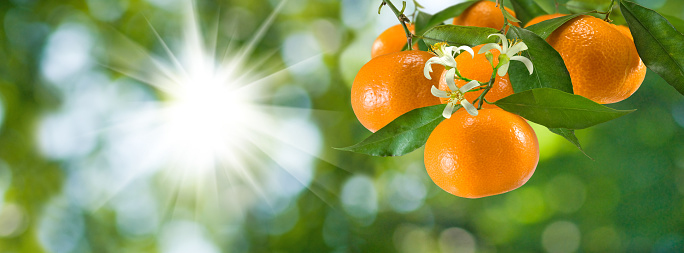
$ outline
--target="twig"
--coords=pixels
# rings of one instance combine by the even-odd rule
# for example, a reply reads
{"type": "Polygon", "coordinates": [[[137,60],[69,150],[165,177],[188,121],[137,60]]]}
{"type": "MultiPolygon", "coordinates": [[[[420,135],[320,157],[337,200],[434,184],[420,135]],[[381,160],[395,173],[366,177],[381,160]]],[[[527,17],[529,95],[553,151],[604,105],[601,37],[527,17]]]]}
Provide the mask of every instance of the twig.
{"type": "Polygon", "coordinates": [[[390,0],[383,0],[383,3],[390,7],[390,8],[395,14],[397,18],[400,22],[403,27],[407,37],[407,48],[410,50],[412,47],[412,39],[413,35],[408,28],[406,24],[406,23],[411,21],[403,14],[403,9],[405,9],[405,2],[403,2],[404,6],[404,8],[400,11],[392,4],[390,0]]]}

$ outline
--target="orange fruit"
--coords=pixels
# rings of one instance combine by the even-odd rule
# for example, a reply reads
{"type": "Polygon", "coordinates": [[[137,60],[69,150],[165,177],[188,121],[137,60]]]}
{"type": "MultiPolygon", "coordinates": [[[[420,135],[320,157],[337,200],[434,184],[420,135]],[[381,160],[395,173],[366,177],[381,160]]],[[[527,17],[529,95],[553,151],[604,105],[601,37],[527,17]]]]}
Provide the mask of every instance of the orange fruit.
{"type": "MultiPolygon", "coordinates": [[[[626,79],[631,83],[626,86],[635,86],[635,92],[639,88],[645,77],[647,71],[646,67],[635,48],[635,51],[631,51],[637,56],[632,58],[633,62],[630,64],[637,67],[631,69],[626,79]],[[638,63],[636,62],[638,58],[638,63]]],[[[630,30],[627,26],[619,25],[612,25],[624,35],[629,38],[632,43],[633,41],[633,37],[630,30]]]]}
{"type": "MultiPolygon", "coordinates": [[[[402,51],[407,42],[406,34],[401,24],[397,24],[389,28],[383,32],[377,37],[372,46],[371,53],[371,58],[390,53],[402,51]]],[[[407,27],[411,33],[415,33],[413,24],[407,24],[407,27]]],[[[418,49],[417,44],[413,46],[413,49],[418,49]]]]}
{"type": "Polygon", "coordinates": [[[583,15],[570,20],[556,30],[547,38],[547,42],[560,53],[569,72],[573,85],[574,93],[588,98],[602,104],[619,102],[629,97],[639,88],[645,77],[646,69],[637,52],[631,36],[625,34],[626,29],[608,23],[595,17],[583,15]]]}
{"type": "Polygon", "coordinates": [[[539,158],[539,147],[537,138],[532,128],[523,118],[500,109],[482,109],[477,116],[471,116],[464,110],[460,110],[439,124],[430,135],[425,146],[424,161],[427,172],[435,184],[444,190],[454,195],[467,198],[477,198],[504,193],[515,189],[525,184],[535,171],[539,158]]]}
{"type": "MultiPolygon", "coordinates": [[[[485,54],[477,54],[482,46],[480,45],[472,48],[476,54],[473,58],[470,53],[464,52],[458,55],[455,59],[457,68],[463,77],[483,82],[487,82],[490,80],[493,70],[488,60],[486,59],[485,54]]],[[[484,97],[490,102],[494,102],[498,100],[514,93],[508,74],[501,77],[497,75],[492,88],[484,97]]],[[[475,91],[465,93],[465,98],[470,102],[479,97],[482,91],[475,91]]],[[[442,74],[438,88],[446,91],[450,91],[445,80],[446,70],[442,74]]],[[[495,65],[498,64],[498,58],[500,54],[496,49],[490,50],[494,57],[493,61],[495,65]]],[[[455,82],[458,87],[464,86],[467,82],[457,79],[455,82]]],[[[498,108],[497,106],[490,104],[484,103],[482,108],[498,108]]],[[[443,104],[449,101],[445,98],[440,98],[443,104]]]]}
{"type": "Polygon", "coordinates": [[[351,102],[353,111],[360,122],[370,131],[375,132],[406,112],[422,107],[440,104],[440,100],[431,94],[431,86],[438,86],[438,78],[445,68],[440,65],[432,65],[433,70],[431,74],[432,80],[426,79],[423,72],[426,61],[436,55],[423,51],[412,50],[392,53],[373,58],[360,69],[353,82],[351,92],[351,102]]]}
{"type": "Polygon", "coordinates": [[[544,21],[559,17],[565,16],[568,14],[560,14],[558,13],[554,14],[549,14],[543,15],[536,17],[526,23],[525,27],[529,27],[530,26],[541,22],[544,21]]]}
{"type": "MultiPolygon", "coordinates": [[[[462,12],[460,15],[454,18],[453,23],[455,25],[467,26],[488,27],[496,29],[501,29],[504,24],[504,16],[494,2],[482,0],[475,3],[462,12]]],[[[506,7],[504,7],[506,11],[515,17],[515,12],[506,7]]],[[[519,26],[518,24],[512,22],[514,26],[519,26]]]]}
{"type": "Polygon", "coordinates": [[[633,42],[633,38],[630,30],[627,26],[621,25],[614,25],[613,23],[613,27],[615,28],[626,36],[629,37],[633,42]]]}

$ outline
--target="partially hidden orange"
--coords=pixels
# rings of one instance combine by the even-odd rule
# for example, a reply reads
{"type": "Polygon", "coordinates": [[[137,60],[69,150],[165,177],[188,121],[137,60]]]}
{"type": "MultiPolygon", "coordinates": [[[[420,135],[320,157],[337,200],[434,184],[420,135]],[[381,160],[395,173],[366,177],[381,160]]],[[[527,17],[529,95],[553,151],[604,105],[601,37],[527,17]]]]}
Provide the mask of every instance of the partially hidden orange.
{"type": "Polygon", "coordinates": [[[572,81],[574,93],[588,98],[598,103],[604,104],[619,102],[629,97],[639,88],[645,77],[646,69],[637,52],[628,28],[621,28],[592,16],[582,15],[567,22],[552,33],[547,39],[548,43],[559,52],[569,72],[572,81]]]}
{"type": "MultiPolygon", "coordinates": [[[[401,24],[397,24],[387,29],[378,36],[374,42],[372,46],[371,53],[371,58],[390,53],[402,51],[407,42],[406,32],[401,24]]],[[[411,33],[415,33],[413,24],[407,24],[407,27],[411,33]]],[[[413,49],[418,49],[417,44],[413,46],[413,49]]]]}
{"type": "Polygon", "coordinates": [[[557,13],[555,14],[549,14],[538,16],[528,21],[525,27],[529,27],[530,26],[541,22],[544,21],[568,15],[566,14],[561,14],[557,13]]]}
{"type": "MultiPolygon", "coordinates": [[[[488,60],[486,59],[485,54],[477,54],[482,46],[480,45],[472,48],[476,54],[473,58],[467,51],[460,54],[455,58],[457,68],[462,76],[470,79],[477,80],[481,82],[489,82],[491,78],[493,69],[488,60]]],[[[493,85],[489,92],[485,95],[485,99],[490,102],[494,102],[498,100],[514,93],[508,74],[503,77],[496,75],[493,85]]],[[[484,91],[475,91],[473,92],[467,92],[464,97],[471,103],[484,91]]],[[[445,76],[446,72],[445,70],[440,78],[439,89],[449,91],[445,76]]],[[[498,58],[500,54],[496,49],[489,50],[493,55],[494,67],[498,62],[498,58]]],[[[458,87],[461,87],[468,82],[457,79],[455,82],[458,87]]],[[[484,103],[482,108],[498,108],[495,105],[484,103]]],[[[448,99],[441,98],[442,103],[447,103],[448,99]]]]}
{"type": "Polygon", "coordinates": [[[431,87],[438,85],[439,77],[444,70],[442,65],[433,65],[432,80],[426,79],[423,72],[426,61],[435,55],[424,51],[413,50],[397,52],[379,56],[372,59],[359,70],[352,84],[351,99],[352,108],[358,120],[370,131],[375,132],[406,112],[422,107],[440,104],[440,100],[431,94],[431,87]]]}
{"type": "MultiPolygon", "coordinates": [[[[497,29],[501,29],[504,24],[504,17],[499,7],[497,7],[495,2],[482,0],[471,5],[458,16],[454,18],[453,23],[455,25],[468,26],[487,27],[497,29]]],[[[515,12],[506,7],[503,8],[515,18],[515,12]]],[[[511,22],[515,26],[519,26],[517,23],[511,22]]]]}

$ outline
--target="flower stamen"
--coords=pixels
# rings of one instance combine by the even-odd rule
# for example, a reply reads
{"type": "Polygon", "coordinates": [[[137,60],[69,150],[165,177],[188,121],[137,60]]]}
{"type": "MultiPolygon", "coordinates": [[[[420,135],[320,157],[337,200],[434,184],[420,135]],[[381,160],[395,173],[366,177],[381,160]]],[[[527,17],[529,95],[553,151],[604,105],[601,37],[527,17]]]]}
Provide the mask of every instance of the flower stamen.
{"type": "Polygon", "coordinates": [[[487,37],[495,36],[499,36],[501,43],[490,43],[483,46],[478,53],[482,53],[489,52],[489,50],[496,49],[501,53],[499,57],[499,63],[497,67],[497,74],[500,76],[504,76],[508,71],[510,63],[512,60],[521,62],[525,65],[529,72],[529,74],[533,74],[533,64],[527,57],[521,56],[521,52],[528,49],[527,45],[521,40],[517,39],[507,39],[504,34],[494,33],[496,34],[491,34],[487,37]]]}

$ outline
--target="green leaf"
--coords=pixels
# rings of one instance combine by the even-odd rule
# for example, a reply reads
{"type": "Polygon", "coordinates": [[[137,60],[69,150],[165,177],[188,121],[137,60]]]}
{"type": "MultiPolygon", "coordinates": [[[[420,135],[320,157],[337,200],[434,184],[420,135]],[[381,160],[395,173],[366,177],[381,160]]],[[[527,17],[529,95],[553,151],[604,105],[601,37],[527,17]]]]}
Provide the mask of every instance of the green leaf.
{"type": "Polygon", "coordinates": [[[415,0],[413,0],[413,2],[416,8],[421,9],[425,9],[423,8],[425,7],[420,4],[415,0]]]}
{"type": "Polygon", "coordinates": [[[575,135],[574,130],[570,129],[562,128],[548,128],[550,131],[554,133],[563,137],[574,145],[586,156],[593,160],[583,149],[580,144],[578,139],[575,135]]]}
{"type": "Polygon", "coordinates": [[[546,20],[530,26],[526,28],[536,34],[540,37],[544,39],[548,38],[554,31],[568,21],[574,18],[584,14],[575,14],[571,15],[568,15],[548,20],[546,20]]]}
{"type": "Polygon", "coordinates": [[[415,32],[416,34],[420,34],[429,28],[430,28],[429,23],[429,22],[432,17],[432,15],[419,11],[418,12],[414,20],[415,28],[415,32]]]}
{"type": "Polygon", "coordinates": [[[552,128],[582,129],[620,117],[634,111],[632,110],[616,110],[594,102],[584,97],[567,93],[556,89],[544,88],[539,88],[513,94],[501,99],[494,103],[501,108],[505,110],[519,115],[530,121],[552,128]]]}
{"type": "Polygon", "coordinates": [[[516,23],[520,23],[521,21],[508,12],[502,7],[502,12],[505,18],[510,22],[516,23]]]}
{"type": "Polygon", "coordinates": [[[541,8],[545,10],[546,13],[569,13],[569,12],[565,6],[568,1],[569,0],[556,0],[552,1],[546,0],[535,0],[535,1],[541,8]]]}
{"type": "Polygon", "coordinates": [[[441,25],[432,28],[425,32],[422,39],[429,45],[433,45],[440,42],[446,42],[452,46],[456,46],[467,45],[471,47],[487,43],[494,43],[497,41],[497,37],[493,36],[488,38],[489,34],[498,33],[498,30],[491,28],[450,25],[441,25]]]}
{"type": "Polygon", "coordinates": [[[571,79],[568,71],[559,53],[543,39],[535,34],[522,28],[515,27],[511,27],[507,35],[509,39],[518,39],[523,41],[528,46],[528,50],[522,52],[522,56],[526,57],[532,61],[534,69],[531,75],[524,64],[518,61],[511,61],[509,71],[509,75],[513,88],[516,93],[536,88],[554,88],[569,93],[573,93],[573,89],[571,79]]]}
{"type": "Polygon", "coordinates": [[[667,15],[661,15],[664,17],[679,31],[684,31],[684,20],[681,19],[675,16],[667,15]]]}
{"type": "Polygon", "coordinates": [[[662,16],[654,11],[628,1],[620,1],[620,6],[622,13],[630,28],[638,52],[645,65],[659,75],[678,91],[679,93],[684,95],[684,35],[678,31],[662,16]]]}
{"type": "Polygon", "coordinates": [[[429,48],[422,39],[420,39],[416,42],[419,48],[419,50],[424,51],[429,51],[429,48]]]}
{"type": "MultiPolygon", "coordinates": [[[[426,25],[428,21],[432,16],[432,15],[419,11],[418,12],[414,21],[414,27],[415,31],[423,30],[427,29],[426,25]]],[[[428,48],[422,40],[423,39],[415,38],[414,36],[413,43],[418,45],[418,49],[422,51],[428,51],[428,48]]],[[[403,51],[412,50],[413,50],[413,47],[407,47],[405,42],[402,48],[403,51]]],[[[416,32],[415,32],[415,34],[420,34],[416,32]]]]}
{"type": "Polygon", "coordinates": [[[524,23],[526,23],[535,17],[542,15],[548,14],[533,0],[510,0],[514,8],[517,18],[524,23]]]}
{"type": "MultiPolygon", "coordinates": [[[[460,3],[449,7],[439,12],[435,13],[427,23],[424,29],[428,29],[437,25],[442,24],[446,20],[457,16],[461,14],[462,12],[473,4],[478,1],[465,1],[467,2],[460,3]]],[[[417,34],[421,34],[426,30],[417,29],[417,34]]]]}
{"type": "Polygon", "coordinates": [[[364,140],[352,146],[343,148],[336,148],[340,150],[348,151],[375,156],[400,156],[411,152],[423,146],[436,126],[444,120],[442,113],[446,105],[441,104],[432,106],[415,109],[399,117],[364,140]]]}
{"type": "MultiPolygon", "coordinates": [[[[565,5],[571,13],[577,13],[588,12],[596,10],[597,11],[606,12],[610,6],[611,1],[605,0],[570,0],[565,5]]],[[[598,16],[604,16],[606,15],[596,13],[592,13],[593,15],[598,16]]]]}

